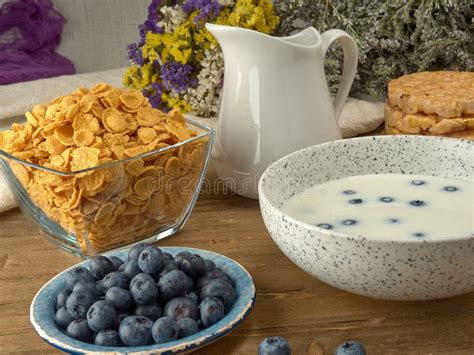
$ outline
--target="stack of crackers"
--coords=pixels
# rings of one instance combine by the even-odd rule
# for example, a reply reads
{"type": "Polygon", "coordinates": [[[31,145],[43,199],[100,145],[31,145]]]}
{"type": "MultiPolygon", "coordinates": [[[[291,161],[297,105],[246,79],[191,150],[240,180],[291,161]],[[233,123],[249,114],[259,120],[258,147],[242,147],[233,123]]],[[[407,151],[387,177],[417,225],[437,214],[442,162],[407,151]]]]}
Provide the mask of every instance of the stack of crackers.
{"type": "Polygon", "coordinates": [[[388,86],[388,99],[385,105],[385,134],[409,134],[443,136],[474,140],[474,73],[470,72],[438,71],[440,72],[423,72],[406,75],[391,81],[388,86]]]}

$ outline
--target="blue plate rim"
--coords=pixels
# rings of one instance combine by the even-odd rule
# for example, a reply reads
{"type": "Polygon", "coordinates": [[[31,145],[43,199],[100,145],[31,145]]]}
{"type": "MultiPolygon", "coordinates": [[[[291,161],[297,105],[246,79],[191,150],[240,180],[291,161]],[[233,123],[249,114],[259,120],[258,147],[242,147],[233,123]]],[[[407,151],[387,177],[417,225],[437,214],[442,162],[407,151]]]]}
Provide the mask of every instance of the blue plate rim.
{"type": "MultiPolygon", "coordinates": [[[[172,354],[192,351],[210,344],[231,332],[245,320],[252,310],[256,301],[256,290],[254,280],[248,271],[238,262],[224,255],[215,252],[202,249],[187,247],[158,247],[164,251],[175,254],[181,251],[187,251],[198,254],[209,255],[216,259],[220,259],[229,263],[235,267],[244,276],[247,281],[246,290],[251,294],[247,298],[239,302],[245,302],[238,311],[237,315],[232,315],[235,309],[228,313],[221,321],[199,333],[207,333],[197,338],[192,335],[188,341],[177,340],[169,343],[150,345],[138,347],[108,347],[80,342],[74,339],[70,338],[71,342],[77,342],[85,346],[78,346],[65,343],[48,334],[48,330],[44,328],[44,324],[35,316],[36,307],[38,300],[52,283],[55,280],[62,277],[66,271],[71,269],[88,263],[88,260],[82,261],[60,272],[44,284],[36,294],[33,299],[30,306],[30,321],[38,335],[46,342],[56,348],[70,353],[81,354],[91,352],[105,354],[150,354],[151,352],[162,354],[172,354]]],[[[118,250],[120,251],[110,252],[103,255],[110,256],[119,254],[125,254],[128,250],[118,250]]]]}

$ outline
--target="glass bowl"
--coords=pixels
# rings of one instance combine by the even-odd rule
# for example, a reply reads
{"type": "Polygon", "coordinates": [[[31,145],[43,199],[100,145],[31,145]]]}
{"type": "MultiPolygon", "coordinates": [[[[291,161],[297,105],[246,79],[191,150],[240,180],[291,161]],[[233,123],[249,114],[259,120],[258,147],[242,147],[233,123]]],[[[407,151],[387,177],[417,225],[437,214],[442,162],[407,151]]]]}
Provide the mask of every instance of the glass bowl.
{"type": "Polygon", "coordinates": [[[164,238],[178,232],[185,224],[197,199],[210,159],[215,131],[206,126],[190,120],[186,120],[188,127],[196,132],[196,136],[182,142],[126,159],[106,163],[92,168],[70,172],[62,172],[25,161],[0,150],[0,168],[23,213],[38,226],[42,234],[50,241],[61,248],[78,256],[86,257],[123,247],[144,240],[150,241],[164,238]]]}

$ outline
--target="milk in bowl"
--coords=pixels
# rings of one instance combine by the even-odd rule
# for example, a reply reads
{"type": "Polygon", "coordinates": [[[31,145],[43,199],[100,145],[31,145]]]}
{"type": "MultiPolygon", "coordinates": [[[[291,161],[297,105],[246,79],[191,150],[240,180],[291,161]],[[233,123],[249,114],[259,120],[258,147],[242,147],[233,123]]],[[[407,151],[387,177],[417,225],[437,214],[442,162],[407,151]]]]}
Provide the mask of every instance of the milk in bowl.
{"type": "Polygon", "coordinates": [[[384,237],[394,240],[436,239],[450,237],[468,237],[474,235],[473,228],[474,219],[473,210],[474,200],[473,181],[450,179],[425,175],[383,174],[364,175],[352,176],[330,181],[310,187],[290,198],[283,206],[283,212],[300,221],[326,229],[347,234],[369,237],[384,237]]]}

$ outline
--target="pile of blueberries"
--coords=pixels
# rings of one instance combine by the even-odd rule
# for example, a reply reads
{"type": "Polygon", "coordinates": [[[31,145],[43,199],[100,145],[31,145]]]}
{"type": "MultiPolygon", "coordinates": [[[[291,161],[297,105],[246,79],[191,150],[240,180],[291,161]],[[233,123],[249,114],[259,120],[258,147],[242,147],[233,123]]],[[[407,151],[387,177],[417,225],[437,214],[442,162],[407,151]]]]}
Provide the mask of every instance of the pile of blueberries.
{"type": "Polygon", "coordinates": [[[117,257],[96,256],[89,261],[89,269],[77,267],[65,273],[66,287],[58,293],[55,320],[58,327],[77,340],[104,346],[138,346],[164,343],[190,336],[220,321],[230,309],[235,300],[235,292],[232,281],[228,275],[211,261],[189,252],[181,252],[174,256],[146,243],[140,243],[131,248],[126,263],[117,257]]]}

